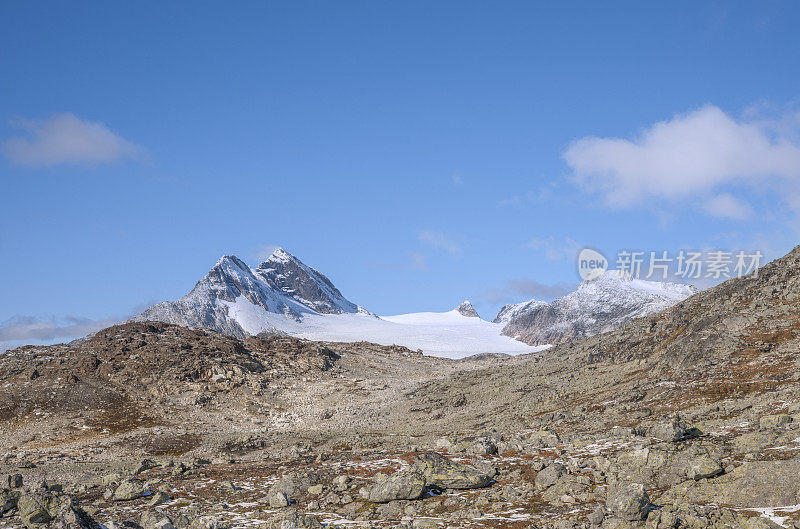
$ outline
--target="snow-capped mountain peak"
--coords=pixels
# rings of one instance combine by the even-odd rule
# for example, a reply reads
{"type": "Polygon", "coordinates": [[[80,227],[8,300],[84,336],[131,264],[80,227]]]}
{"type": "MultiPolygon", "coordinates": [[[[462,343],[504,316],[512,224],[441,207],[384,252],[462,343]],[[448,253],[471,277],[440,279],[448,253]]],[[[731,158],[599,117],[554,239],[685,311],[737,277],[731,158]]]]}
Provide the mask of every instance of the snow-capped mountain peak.
{"type": "Polygon", "coordinates": [[[265,262],[285,263],[291,260],[297,260],[294,256],[286,251],[282,248],[278,246],[271,254],[265,262]]]}
{"type": "Polygon", "coordinates": [[[557,343],[613,330],[633,319],[645,316],[665,309],[696,293],[697,289],[690,285],[676,283],[641,280],[624,271],[610,270],[596,277],[582,282],[576,290],[549,303],[534,300],[516,305],[508,305],[502,308],[493,322],[505,324],[504,334],[515,337],[529,344],[557,343]]]}
{"type": "Polygon", "coordinates": [[[255,269],[255,274],[272,288],[308,307],[315,312],[323,314],[355,313],[359,311],[359,307],[346,299],[327,277],[316,270],[306,265],[296,257],[279,247],[268,258],[255,269]]]}
{"type": "Polygon", "coordinates": [[[455,311],[466,317],[472,317],[479,318],[479,315],[469,300],[465,300],[457,307],[456,307],[455,311]]]}
{"type": "Polygon", "coordinates": [[[139,321],[154,320],[194,327],[208,328],[236,336],[244,336],[252,330],[252,321],[233,316],[260,311],[281,316],[296,321],[301,321],[305,315],[355,313],[363,310],[345,298],[326,277],[282,249],[278,249],[263,263],[254,270],[235,255],[224,255],[195,286],[191,292],[179,300],[163,302],[152,307],[134,319],[139,321]]]}

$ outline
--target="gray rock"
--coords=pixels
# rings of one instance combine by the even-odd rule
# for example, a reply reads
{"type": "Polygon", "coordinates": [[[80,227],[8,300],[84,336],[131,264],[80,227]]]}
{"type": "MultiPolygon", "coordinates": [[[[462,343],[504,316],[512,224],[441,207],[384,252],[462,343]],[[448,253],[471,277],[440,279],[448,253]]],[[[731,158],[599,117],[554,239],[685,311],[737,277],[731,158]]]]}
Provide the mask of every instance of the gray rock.
{"type": "Polygon", "coordinates": [[[690,461],[687,468],[687,477],[690,479],[697,480],[717,477],[718,476],[724,474],[724,468],[718,460],[714,459],[706,455],[702,455],[690,461]]]}
{"type": "Polygon", "coordinates": [[[373,485],[369,493],[368,499],[373,502],[378,503],[385,503],[396,500],[412,500],[420,498],[424,491],[426,484],[425,476],[421,473],[414,469],[409,469],[396,472],[385,479],[373,485]]]}
{"type": "Polygon", "coordinates": [[[169,495],[162,491],[157,491],[152,497],[148,503],[149,506],[156,506],[170,501],[171,499],[169,495]]]}
{"type": "Polygon", "coordinates": [[[665,442],[675,442],[683,440],[689,436],[690,428],[678,417],[661,422],[655,425],[650,428],[649,434],[655,438],[665,442]]]}
{"type": "Polygon", "coordinates": [[[418,455],[413,467],[424,476],[426,486],[442,489],[470,489],[486,487],[492,482],[492,478],[486,472],[473,467],[454,462],[436,452],[425,452],[418,455]]]}
{"type": "Polygon", "coordinates": [[[269,506],[272,508],[279,508],[286,507],[290,504],[286,494],[280,491],[274,491],[269,494],[268,498],[269,506]]]}
{"type": "Polygon", "coordinates": [[[175,529],[171,519],[162,512],[153,510],[155,511],[146,511],[141,515],[139,525],[144,529],[175,529]]]}
{"type": "Polygon", "coordinates": [[[128,501],[141,498],[144,490],[144,486],[142,482],[135,478],[125,478],[120,484],[114,492],[113,500],[118,501],[128,501]]]}
{"type": "Polygon", "coordinates": [[[774,415],[770,415],[764,416],[760,418],[759,423],[760,428],[765,429],[772,429],[783,426],[791,422],[792,422],[792,417],[787,414],[776,414],[774,415]]]}
{"type": "Polygon", "coordinates": [[[782,526],[771,520],[763,516],[754,516],[747,520],[743,525],[743,529],[783,529],[782,526]]]}
{"type": "Polygon", "coordinates": [[[642,484],[630,483],[625,483],[616,485],[606,501],[606,507],[618,518],[627,521],[636,521],[646,519],[651,505],[649,497],[642,484]]]}
{"type": "Polygon", "coordinates": [[[41,489],[22,494],[18,501],[18,508],[20,519],[28,529],[37,529],[46,527],[54,529],[99,529],[99,525],[84,511],[75,504],[70,497],[50,491],[41,489]]]}
{"type": "Polygon", "coordinates": [[[560,463],[554,462],[539,472],[537,474],[534,481],[535,485],[537,491],[543,491],[556,483],[560,477],[564,475],[567,469],[560,463]]]}

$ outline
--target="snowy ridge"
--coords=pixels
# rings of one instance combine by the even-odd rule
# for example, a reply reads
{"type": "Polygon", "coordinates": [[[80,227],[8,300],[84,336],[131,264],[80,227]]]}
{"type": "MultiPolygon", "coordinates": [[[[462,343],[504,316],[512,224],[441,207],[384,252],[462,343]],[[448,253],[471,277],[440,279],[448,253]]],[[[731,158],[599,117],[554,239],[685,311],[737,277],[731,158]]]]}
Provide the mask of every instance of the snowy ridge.
{"type": "Polygon", "coordinates": [[[543,301],[534,300],[532,300],[516,304],[508,304],[502,307],[493,321],[495,323],[506,324],[520,314],[534,309],[535,308],[547,305],[547,303],[543,301]]]}
{"type": "Polygon", "coordinates": [[[452,311],[441,313],[420,313],[379,317],[347,300],[328,278],[279,247],[269,258],[254,269],[233,255],[222,257],[187,295],[178,300],[159,303],[136,317],[134,321],[152,320],[213,330],[239,337],[264,333],[282,332],[296,337],[326,341],[369,341],[385,345],[402,345],[431,355],[458,358],[479,354],[520,354],[540,350],[502,334],[503,326],[482,320],[468,300],[452,311]]]}
{"type": "Polygon", "coordinates": [[[506,305],[498,314],[493,322],[505,325],[503,333],[531,344],[558,343],[613,330],[634,319],[664,310],[696,293],[697,289],[690,285],[674,283],[639,280],[624,272],[611,270],[596,278],[582,282],[575,291],[549,303],[534,300],[516,305],[506,305]]]}

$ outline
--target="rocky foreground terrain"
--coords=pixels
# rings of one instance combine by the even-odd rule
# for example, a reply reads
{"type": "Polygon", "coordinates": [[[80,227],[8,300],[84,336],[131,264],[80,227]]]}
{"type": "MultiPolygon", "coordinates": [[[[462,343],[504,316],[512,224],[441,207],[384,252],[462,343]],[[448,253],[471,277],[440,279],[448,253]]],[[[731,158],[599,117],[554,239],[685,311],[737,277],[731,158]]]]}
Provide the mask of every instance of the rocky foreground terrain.
{"type": "Polygon", "coordinates": [[[770,529],[800,525],[800,398],[798,360],[800,321],[800,248],[749,277],[729,281],[660,313],[632,321],[620,329],[530,355],[511,358],[480,357],[459,361],[426,357],[400,347],[314,342],[275,336],[238,338],[163,323],[139,322],[108,328],[76,344],[22,348],[0,355],[0,477],[0,527],[56,528],[125,527],[146,529],[248,527],[374,527],[678,529],[770,529]]]}

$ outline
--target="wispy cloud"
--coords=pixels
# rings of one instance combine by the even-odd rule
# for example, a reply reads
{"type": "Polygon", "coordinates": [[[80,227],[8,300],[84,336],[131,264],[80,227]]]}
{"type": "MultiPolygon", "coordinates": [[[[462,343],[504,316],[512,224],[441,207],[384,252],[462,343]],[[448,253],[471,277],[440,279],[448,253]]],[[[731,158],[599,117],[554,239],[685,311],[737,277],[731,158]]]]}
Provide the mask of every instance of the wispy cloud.
{"type": "Polygon", "coordinates": [[[418,235],[418,240],[434,249],[444,251],[454,256],[459,255],[462,250],[460,245],[458,244],[442,231],[432,230],[423,230],[418,235]]]}
{"type": "Polygon", "coordinates": [[[708,199],[703,205],[706,212],[713,217],[734,219],[737,220],[745,220],[751,218],[754,212],[750,205],[728,193],[722,193],[708,199]]]}
{"type": "Polygon", "coordinates": [[[520,301],[520,299],[527,299],[550,300],[565,295],[576,287],[565,283],[549,284],[541,283],[537,281],[525,279],[508,280],[507,286],[501,288],[488,290],[478,295],[478,299],[493,304],[502,304],[520,301]]]}
{"type": "Polygon", "coordinates": [[[262,244],[254,248],[249,257],[258,264],[260,264],[267,260],[275,250],[280,247],[277,245],[266,244],[262,244]]]}
{"type": "Polygon", "coordinates": [[[96,320],[74,316],[67,316],[59,319],[55,318],[40,318],[32,316],[16,315],[0,325],[0,341],[49,340],[64,337],[82,336],[117,323],[119,320],[115,318],[96,320]]]}
{"type": "Polygon", "coordinates": [[[410,255],[411,264],[411,268],[415,270],[427,270],[428,268],[425,256],[423,254],[416,252],[412,252],[410,255]]]}
{"type": "Polygon", "coordinates": [[[452,173],[451,178],[453,185],[458,186],[460,186],[464,184],[463,176],[461,172],[457,170],[452,173]]]}
{"type": "Polygon", "coordinates": [[[557,240],[552,237],[542,238],[533,237],[526,242],[525,246],[532,249],[542,252],[548,261],[574,261],[578,255],[583,246],[576,241],[568,237],[560,240],[557,240]]]}
{"type": "Polygon", "coordinates": [[[632,139],[585,137],[574,142],[564,153],[564,159],[571,169],[574,182],[585,190],[600,195],[606,204],[615,207],[633,207],[650,206],[649,199],[698,202],[709,214],[740,218],[749,207],[743,201],[721,193],[721,187],[737,187],[762,190],[766,187],[789,187],[794,194],[800,192],[800,114],[791,111],[780,117],[760,120],[751,115],[737,120],[712,104],[691,112],[677,115],[666,121],[658,122],[643,130],[639,136],[632,139]]]}
{"type": "Polygon", "coordinates": [[[25,135],[6,139],[0,148],[5,156],[13,163],[24,166],[37,167],[44,167],[62,164],[95,166],[127,159],[135,159],[143,156],[144,149],[114,133],[104,123],[82,120],[70,112],[55,115],[45,120],[25,120],[12,122],[17,128],[24,131],[25,135]]]}
{"type": "Polygon", "coordinates": [[[26,315],[15,315],[4,322],[0,323],[0,352],[15,347],[27,344],[46,344],[72,340],[95,332],[101,329],[126,321],[150,307],[154,303],[148,303],[134,307],[128,315],[121,317],[112,317],[101,319],[92,319],[79,316],[69,315],[62,317],[41,317],[26,315]]]}

